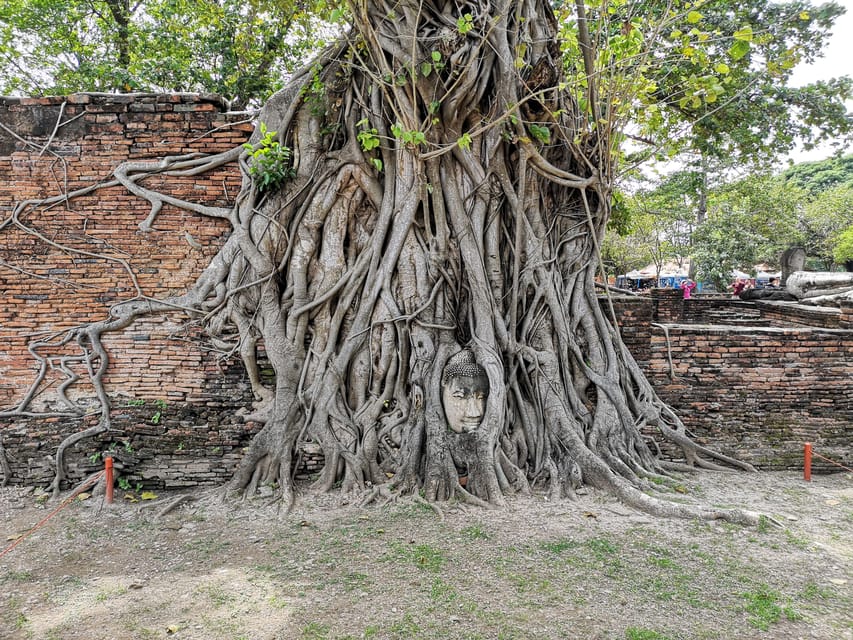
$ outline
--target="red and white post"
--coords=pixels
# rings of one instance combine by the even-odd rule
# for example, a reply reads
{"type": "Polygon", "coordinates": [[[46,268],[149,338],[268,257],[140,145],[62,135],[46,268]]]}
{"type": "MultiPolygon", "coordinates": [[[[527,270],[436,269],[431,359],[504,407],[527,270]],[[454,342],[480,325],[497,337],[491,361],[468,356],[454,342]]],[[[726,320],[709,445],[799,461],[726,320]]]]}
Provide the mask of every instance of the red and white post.
{"type": "Polygon", "coordinates": [[[812,451],[812,443],[804,443],[804,481],[811,481],[811,473],[812,451]]]}

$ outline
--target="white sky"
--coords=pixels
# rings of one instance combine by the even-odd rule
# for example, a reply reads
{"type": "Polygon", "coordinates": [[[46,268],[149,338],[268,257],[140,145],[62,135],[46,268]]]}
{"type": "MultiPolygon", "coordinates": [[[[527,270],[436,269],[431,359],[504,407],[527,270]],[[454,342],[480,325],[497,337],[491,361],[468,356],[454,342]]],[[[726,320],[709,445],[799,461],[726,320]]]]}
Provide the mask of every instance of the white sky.
{"type": "MultiPolygon", "coordinates": [[[[836,20],[832,33],[832,37],[828,45],[824,50],[824,56],[818,59],[811,65],[800,65],[794,69],[791,84],[797,86],[844,75],[853,75],[853,0],[836,0],[840,4],[846,8],[846,13],[836,20]]],[[[828,148],[819,148],[808,152],[800,151],[791,154],[791,158],[796,162],[820,160],[827,158],[832,154],[832,150],[828,148]]],[[[853,100],[847,103],[849,113],[853,111],[853,100]]]]}

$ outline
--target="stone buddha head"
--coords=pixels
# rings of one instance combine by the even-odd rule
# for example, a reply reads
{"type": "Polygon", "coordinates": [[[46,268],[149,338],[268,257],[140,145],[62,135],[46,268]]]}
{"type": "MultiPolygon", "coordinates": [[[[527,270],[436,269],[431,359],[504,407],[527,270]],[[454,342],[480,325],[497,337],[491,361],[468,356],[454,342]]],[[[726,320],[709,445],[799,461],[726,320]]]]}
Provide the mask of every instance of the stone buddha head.
{"type": "Polygon", "coordinates": [[[449,359],[443,371],[441,384],[442,388],[441,397],[448,428],[456,433],[468,433],[476,430],[480,425],[485,414],[486,404],[489,392],[489,382],[485,370],[476,361],[471,350],[463,349],[449,359]]]}

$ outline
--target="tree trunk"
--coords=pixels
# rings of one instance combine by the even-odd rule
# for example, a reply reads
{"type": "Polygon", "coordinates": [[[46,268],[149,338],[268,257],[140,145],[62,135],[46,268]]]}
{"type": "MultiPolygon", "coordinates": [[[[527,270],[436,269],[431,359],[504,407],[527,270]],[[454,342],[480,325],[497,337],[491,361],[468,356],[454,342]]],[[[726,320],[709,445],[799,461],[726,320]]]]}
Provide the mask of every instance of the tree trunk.
{"type": "Polygon", "coordinates": [[[242,334],[259,330],[278,377],[268,420],[230,486],[251,492],[259,481],[275,481],[292,498],[290,459],[299,436],[321,443],[327,461],[317,488],[361,489],[383,483],[402,491],[422,490],[430,501],[458,496],[480,503],[501,504],[506,493],[540,485],[555,497],[570,495],[584,482],[613,492],[643,509],[697,515],[686,508],[659,504],[641,492],[651,480],[666,482],[666,472],[650,452],[642,431],[654,427],[683,446],[689,464],[702,460],[677,418],[659,401],[601,309],[593,285],[598,266],[597,248],[609,215],[611,180],[608,129],[586,127],[587,116],[562,88],[561,55],[556,42],[557,23],[548,3],[542,1],[481,3],[477,6],[435,1],[354,5],[354,27],[345,43],[324,55],[265,107],[260,120],[293,150],[295,176],[277,192],[260,194],[249,183],[241,209],[248,281],[264,279],[263,285],[233,298],[230,308],[257,307],[261,314],[242,334]],[[470,349],[488,381],[488,395],[479,425],[466,433],[452,429],[442,403],[442,372],[448,360],[463,348],[470,349]]]}

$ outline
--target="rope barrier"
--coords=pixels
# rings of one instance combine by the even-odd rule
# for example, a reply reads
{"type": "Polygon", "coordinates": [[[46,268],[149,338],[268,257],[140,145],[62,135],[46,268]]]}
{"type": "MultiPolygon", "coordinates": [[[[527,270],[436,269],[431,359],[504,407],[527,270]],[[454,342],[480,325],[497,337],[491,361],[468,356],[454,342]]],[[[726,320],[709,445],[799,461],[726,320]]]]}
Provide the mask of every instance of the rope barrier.
{"type": "Polygon", "coordinates": [[[812,443],[804,443],[804,481],[811,481],[811,474],[812,458],[814,457],[823,460],[850,472],[853,472],[853,470],[833,460],[819,454],[813,452],[812,443]]]}
{"type": "Polygon", "coordinates": [[[24,540],[40,528],[59,512],[67,506],[81,493],[90,486],[97,482],[106,472],[103,470],[92,476],[76,489],[66,498],[55,509],[28,531],[20,536],[10,545],[0,553],[0,558],[8,553],[24,540]]]}
{"type": "Polygon", "coordinates": [[[849,472],[853,472],[853,469],[847,467],[835,461],[816,453],[812,453],[814,457],[819,458],[823,460],[841,468],[849,472]]]}

